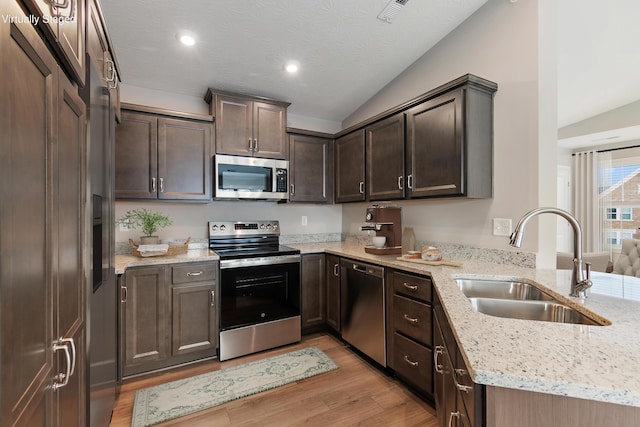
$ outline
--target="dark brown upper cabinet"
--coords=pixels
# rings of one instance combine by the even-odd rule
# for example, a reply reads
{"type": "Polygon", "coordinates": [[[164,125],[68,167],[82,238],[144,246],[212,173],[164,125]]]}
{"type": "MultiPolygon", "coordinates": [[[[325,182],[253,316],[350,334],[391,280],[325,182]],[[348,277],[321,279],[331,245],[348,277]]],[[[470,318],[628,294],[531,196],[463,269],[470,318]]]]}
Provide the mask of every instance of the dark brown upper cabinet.
{"type": "Polygon", "coordinates": [[[335,140],[335,199],[336,203],[345,202],[365,201],[365,192],[365,134],[364,130],[358,130],[341,137],[335,140]]]}
{"type": "Polygon", "coordinates": [[[222,154],[248,156],[279,159],[287,159],[289,152],[286,130],[287,119],[286,114],[289,103],[262,98],[235,94],[209,89],[204,98],[210,105],[210,112],[216,119],[216,154],[222,154]]]}
{"type": "Polygon", "coordinates": [[[289,134],[290,164],[289,172],[290,188],[289,202],[333,203],[333,140],[326,136],[320,136],[297,134],[289,134]]]}
{"type": "Polygon", "coordinates": [[[115,196],[119,199],[143,199],[207,201],[211,199],[211,152],[213,127],[212,122],[173,117],[132,110],[123,110],[121,122],[116,129],[115,196]]]}
{"type": "Polygon", "coordinates": [[[414,198],[436,196],[462,196],[472,198],[488,198],[492,197],[493,126],[493,91],[467,84],[431,99],[407,111],[407,198],[414,198]]]}
{"type": "Polygon", "coordinates": [[[368,201],[441,197],[492,198],[493,128],[493,96],[497,89],[497,84],[473,75],[467,74],[339,133],[335,143],[335,202],[368,201]],[[364,162],[366,152],[366,169],[364,162]]]}
{"type": "Polygon", "coordinates": [[[405,198],[405,177],[404,166],[405,158],[404,129],[405,115],[400,113],[368,126],[366,130],[366,161],[367,181],[366,190],[368,201],[399,199],[405,198]]]}
{"type": "Polygon", "coordinates": [[[85,78],[85,28],[86,16],[85,1],[70,1],[58,2],[51,0],[22,0],[33,20],[37,19],[37,27],[48,41],[54,52],[61,61],[61,65],[79,86],[84,86],[85,78]]]}

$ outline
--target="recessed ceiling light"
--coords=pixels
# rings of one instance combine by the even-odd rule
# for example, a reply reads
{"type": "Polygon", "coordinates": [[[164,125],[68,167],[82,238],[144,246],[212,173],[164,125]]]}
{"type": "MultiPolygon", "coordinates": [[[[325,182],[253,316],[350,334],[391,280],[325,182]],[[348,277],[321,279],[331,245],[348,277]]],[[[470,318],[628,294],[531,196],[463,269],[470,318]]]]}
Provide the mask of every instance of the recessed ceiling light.
{"type": "Polygon", "coordinates": [[[295,73],[298,71],[299,67],[296,63],[290,62],[291,63],[287,63],[285,67],[285,70],[290,73],[295,73]]]}
{"type": "Polygon", "coordinates": [[[178,34],[178,39],[179,39],[181,43],[187,46],[192,46],[196,43],[196,39],[194,35],[191,33],[187,32],[183,32],[178,34]]]}

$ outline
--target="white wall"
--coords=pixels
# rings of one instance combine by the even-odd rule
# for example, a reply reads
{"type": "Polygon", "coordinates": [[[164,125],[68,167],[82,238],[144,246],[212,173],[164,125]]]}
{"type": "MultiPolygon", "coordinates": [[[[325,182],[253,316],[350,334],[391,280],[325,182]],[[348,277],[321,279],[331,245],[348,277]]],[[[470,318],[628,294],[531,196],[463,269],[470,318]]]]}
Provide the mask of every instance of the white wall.
{"type": "MultiPolygon", "coordinates": [[[[129,210],[143,207],[169,215],[174,224],[157,234],[163,239],[185,239],[189,237],[196,239],[204,239],[208,237],[207,222],[218,220],[270,220],[275,219],[280,221],[281,231],[281,236],[333,233],[341,233],[341,207],[332,205],[294,204],[278,204],[274,202],[248,201],[215,201],[211,203],[203,204],[196,203],[146,202],[118,201],[116,205],[116,219],[121,217],[129,210]],[[307,226],[301,226],[301,219],[302,215],[307,216],[307,226]]],[[[138,230],[124,231],[119,231],[116,225],[116,242],[126,242],[130,238],[137,242],[141,234],[138,230]]]]}
{"type": "MultiPolygon", "coordinates": [[[[442,200],[402,202],[404,226],[414,226],[417,239],[466,244],[499,249],[509,249],[507,238],[491,236],[492,218],[512,218],[514,224],[527,211],[539,206],[538,163],[539,118],[538,21],[538,1],[529,0],[512,3],[506,0],[489,0],[484,6],[343,122],[345,128],[467,73],[471,73],[498,83],[498,89],[494,101],[494,198],[487,200],[442,200]]],[[[346,231],[352,230],[363,220],[364,204],[343,206],[343,226],[346,231]]],[[[524,240],[523,251],[536,252],[538,247],[537,222],[533,220],[524,240]]],[[[555,159],[552,168],[555,177],[555,159]]],[[[555,199],[555,181],[552,190],[555,199]]]]}

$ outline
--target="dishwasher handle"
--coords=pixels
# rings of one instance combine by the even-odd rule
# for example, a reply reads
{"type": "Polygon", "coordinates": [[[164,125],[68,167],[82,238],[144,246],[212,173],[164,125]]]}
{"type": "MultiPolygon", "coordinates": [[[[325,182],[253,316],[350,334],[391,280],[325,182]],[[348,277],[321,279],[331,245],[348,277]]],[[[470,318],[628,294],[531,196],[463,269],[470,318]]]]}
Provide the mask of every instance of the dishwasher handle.
{"type": "Polygon", "coordinates": [[[360,264],[351,262],[352,270],[368,275],[382,278],[384,275],[384,268],[367,264],[360,264]]]}

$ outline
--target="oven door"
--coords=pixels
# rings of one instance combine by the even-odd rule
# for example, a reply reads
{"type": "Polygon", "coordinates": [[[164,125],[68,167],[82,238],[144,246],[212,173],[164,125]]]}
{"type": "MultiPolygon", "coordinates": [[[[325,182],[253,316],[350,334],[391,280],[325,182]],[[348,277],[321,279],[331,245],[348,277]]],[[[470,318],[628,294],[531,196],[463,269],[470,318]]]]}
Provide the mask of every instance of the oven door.
{"type": "Polygon", "coordinates": [[[286,255],[255,258],[221,260],[220,265],[221,303],[220,320],[220,330],[223,331],[287,318],[300,315],[300,255],[286,255]]]}

